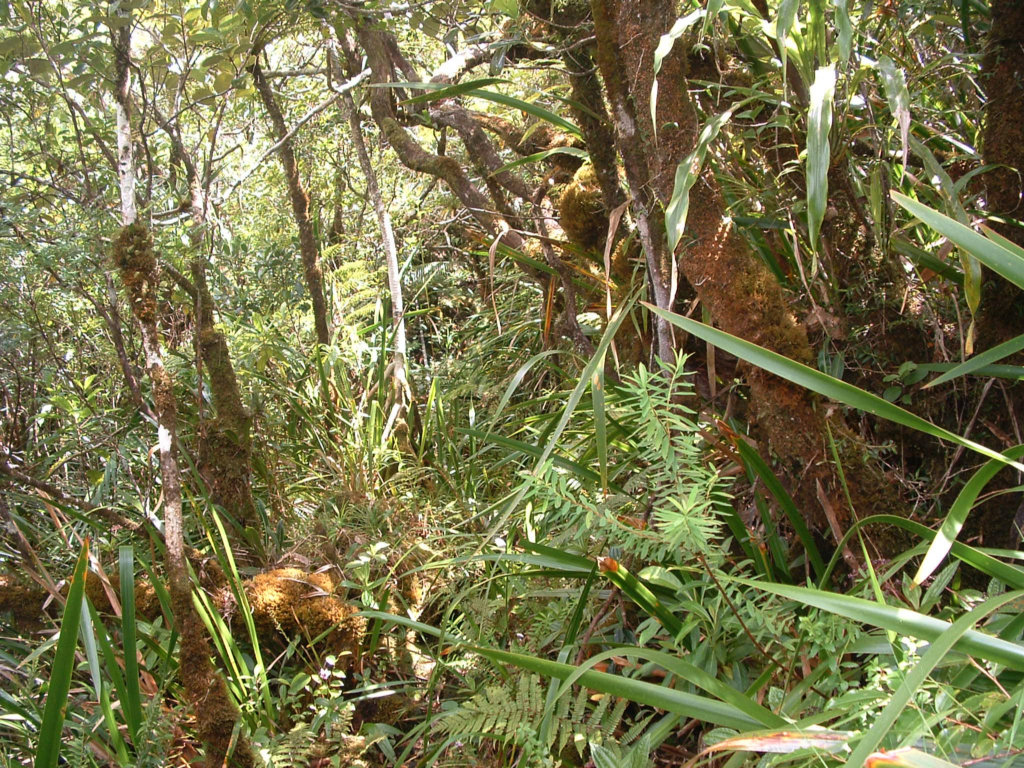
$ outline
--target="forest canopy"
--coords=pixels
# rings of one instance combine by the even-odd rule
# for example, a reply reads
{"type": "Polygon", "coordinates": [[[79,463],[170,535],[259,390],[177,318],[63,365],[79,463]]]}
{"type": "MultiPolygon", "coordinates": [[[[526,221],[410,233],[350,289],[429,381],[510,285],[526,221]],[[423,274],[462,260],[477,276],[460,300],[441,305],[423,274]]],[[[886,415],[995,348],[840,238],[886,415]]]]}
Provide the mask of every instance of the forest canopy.
{"type": "Polygon", "coordinates": [[[497,766],[808,765],[890,766],[1009,765],[1024,752],[1024,619],[1022,360],[1024,345],[1024,5],[1014,0],[598,0],[207,2],[0,0],[0,766],[497,766]]]}

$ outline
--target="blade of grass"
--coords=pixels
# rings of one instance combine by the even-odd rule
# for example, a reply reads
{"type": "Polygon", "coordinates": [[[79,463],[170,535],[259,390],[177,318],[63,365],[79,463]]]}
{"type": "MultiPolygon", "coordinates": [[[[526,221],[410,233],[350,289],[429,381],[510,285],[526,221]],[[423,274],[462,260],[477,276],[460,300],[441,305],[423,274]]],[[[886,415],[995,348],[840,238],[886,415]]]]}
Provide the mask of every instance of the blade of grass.
{"type": "Polygon", "coordinates": [[[957,765],[934,755],[929,754],[913,748],[905,748],[889,751],[882,751],[871,754],[864,758],[864,768],[962,768],[957,765]]]}
{"type": "Polygon", "coordinates": [[[550,149],[535,153],[512,161],[502,166],[489,174],[491,176],[512,170],[518,167],[543,160],[553,155],[560,154],[568,155],[574,157],[579,158],[585,161],[589,158],[589,154],[586,150],[575,147],[555,147],[550,149]]]}
{"type": "Polygon", "coordinates": [[[624,646],[611,649],[591,657],[563,682],[559,695],[569,690],[587,671],[603,661],[619,656],[642,658],[659,666],[679,679],[695,686],[739,710],[765,727],[783,727],[789,724],[787,720],[777,715],[759,704],[751,697],[717,679],[702,669],[693,664],[668,653],[629,646],[624,646]]]}
{"type": "Polygon", "coordinates": [[[850,407],[890,420],[901,425],[970,449],[983,455],[1024,471],[1024,464],[1009,459],[995,451],[934,424],[873,394],[802,364],[719,330],[690,319],[643,302],[648,309],[686,331],[745,361],[798,385],[850,407]]]}
{"type": "Polygon", "coordinates": [[[604,391],[605,383],[603,366],[599,366],[593,374],[591,389],[592,397],[592,406],[594,417],[594,437],[598,460],[601,488],[606,494],[608,489],[608,459],[607,428],[604,391]]]}
{"type": "Polygon", "coordinates": [[[132,743],[137,745],[143,720],[137,653],[134,554],[133,546],[119,547],[119,573],[122,609],[121,624],[124,661],[125,693],[122,704],[132,743]]]}
{"type": "Polygon", "coordinates": [[[84,543],[73,573],[62,618],[55,656],[50,675],[38,745],[34,764],[35,768],[55,768],[59,758],[62,732],[68,703],[68,695],[75,664],[75,652],[82,613],[86,570],[88,562],[89,542],[88,537],[84,543]]]}
{"type": "MultiPolygon", "coordinates": [[[[760,723],[733,705],[707,697],[691,694],[639,680],[632,679],[590,669],[582,672],[576,678],[577,683],[593,690],[703,721],[742,730],[760,727],[760,723]]],[[[517,653],[471,645],[466,648],[499,664],[509,664],[539,674],[565,681],[577,674],[578,670],[575,666],[517,653]]]]}
{"type": "MultiPolygon", "coordinates": [[[[702,129],[696,147],[678,166],[676,170],[672,195],[665,211],[665,221],[670,251],[674,252],[684,232],[689,204],[689,192],[700,176],[710,145],[733,114],[733,108],[708,121],[702,129]]],[[[737,108],[746,103],[744,100],[737,108]]]]}
{"type": "Polygon", "coordinates": [[[649,588],[622,565],[612,558],[608,557],[598,558],[598,565],[601,572],[606,578],[649,615],[657,618],[673,638],[678,638],[683,630],[683,624],[669,609],[665,607],[649,588]]]}
{"type": "Polygon", "coordinates": [[[1019,351],[1024,348],[1024,335],[1020,335],[974,356],[974,357],[956,366],[924,385],[921,389],[927,389],[944,383],[953,379],[973,373],[983,368],[1019,351]]]}
{"type": "Polygon", "coordinates": [[[907,211],[969,253],[994,271],[998,273],[1018,287],[1024,288],[1024,260],[1018,253],[975,231],[969,227],[902,194],[892,190],[891,195],[893,200],[907,211]]]}
{"type": "Polygon", "coordinates": [[[496,78],[484,78],[479,80],[469,81],[452,86],[446,86],[425,82],[399,82],[376,84],[371,87],[403,88],[425,90],[430,92],[410,99],[405,103],[421,103],[459,96],[467,96],[484,99],[516,109],[557,127],[578,138],[583,138],[581,130],[573,123],[553,112],[530,102],[493,91],[484,88],[504,81],[496,78]]]}
{"type": "MultiPolygon", "coordinates": [[[[885,605],[848,595],[832,593],[811,588],[752,581],[748,579],[733,577],[732,581],[752,588],[771,593],[863,623],[935,643],[952,625],[948,622],[918,613],[907,608],[885,605]]],[[[956,634],[954,647],[958,651],[1019,670],[1024,670],[1024,646],[979,632],[966,629],[956,634]]]]}
{"type": "Polygon", "coordinates": [[[803,546],[817,578],[821,578],[825,571],[825,566],[817,546],[802,516],[797,509],[795,503],[782,484],[756,451],[742,439],[737,439],[734,443],[743,461],[762,481],[781,507],[803,546]]]}
{"type": "MultiPolygon", "coordinates": [[[[964,486],[954,502],[934,538],[913,579],[912,585],[919,585],[932,574],[947,556],[974,504],[978,496],[988,483],[1006,465],[993,459],[978,469],[964,486]]],[[[1024,446],[1017,446],[1005,452],[1006,457],[1015,459],[1024,456],[1024,446]]]]}
{"type": "Polygon", "coordinates": [[[914,667],[909,671],[883,711],[876,716],[872,725],[855,746],[847,762],[851,766],[861,765],[874,752],[934,669],[957,643],[969,633],[974,625],[1010,601],[1024,596],[1024,591],[1017,591],[990,598],[959,618],[936,638],[914,667]]]}
{"type": "Polygon", "coordinates": [[[809,239],[816,254],[819,247],[819,234],[828,203],[828,174],[831,163],[831,147],[829,137],[832,124],[832,107],[836,76],[835,67],[830,65],[818,69],[809,92],[809,102],[806,163],[809,239]]]}
{"type": "MultiPolygon", "coordinates": [[[[126,699],[126,685],[108,631],[95,607],[87,601],[88,611],[83,613],[82,619],[83,641],[86,646],[87,656],[92,674],[97,698],[100,702],[111,741],[122,765],[128,765],[127,750],[121,737],[110,700],[110,686],[106,685],[103,676],[104,668],[100,667],[96,653],[97,644],[102,653],[107,674],[119,701],[123,703],[126,699]]],[[[132,741],[136,745],[140,742],[132,741]]]]}

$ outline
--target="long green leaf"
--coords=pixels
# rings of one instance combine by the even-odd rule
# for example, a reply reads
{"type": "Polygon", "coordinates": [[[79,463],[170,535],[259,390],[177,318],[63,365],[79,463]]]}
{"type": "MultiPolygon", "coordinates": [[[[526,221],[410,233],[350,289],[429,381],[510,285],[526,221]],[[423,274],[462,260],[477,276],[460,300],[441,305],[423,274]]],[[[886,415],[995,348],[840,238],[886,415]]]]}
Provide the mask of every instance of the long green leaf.
{"type": "Polygon", "coordinates": [[[795,502],[775,475],[754,449],[740,438],[734,443],[742,460],[762,481],[783,510],[803,545],[809,561],[817,578],[821,579],[825,572],[825,565],[812,535],[803,517],[796,508],[795,502]]]}
{"type": "Polygon", "coordinates": [[[755,718],[731,704],[706,697],[687,693],[651,683],[589,669],[581,672],[579,667],[561,662],[475,645],[441,629],[402,616],[376,611],[361,611],[359,615],[396,624],[462,647],[500,664],[509,664],[542,675],[565,681],[572,678],[584,687],[646,705],[663,709],[670,712],[742,731],[762,728],[763,724],[755,718]]]}
{"type": "Polygon", "coordinates": [[[1024,335],[1020,335],[989,349],[954,367],[926,384],[922,389],[927,389],[956,378],[974,373],[1006,357],[1024,349],[1024,335]]]}
{"type": "Polygon", "coordinates": [[[710,144],[717,136],[721,129],[731,118],[734,111],[730,109],[708,121],[702,129],[696,147],[677,167],[675,175],[673,193],[665,211],[666,227],[670,251],[674,252],[684,232],[688,210],[690,190],[699,177],[705,161],[710,144]]]}
{"type": "Polygon", "coordinates": [[[887,56],[881,56],[877,62],[878,70],[882,77],[884,89],[891,113],[896,119],[900,129],[901,150],[905,169],[909,154],[909,131],[911,118],[910,111],[910,96],[906,83],[904,71],[896,66],[894,62],[887,56]]]}
{"type": "Polygon", "coordinates": [[[632,574],[621,564],[611,558],[600,558],[598,562],[602,574],[613,584],[650,616],[657,618],[674,639],[679,637],[683,630],[683,624],[657,597],[642,581],[632,574]]]}
{"type": "Polygon", "coordinates": [[[108,633],[96,608],[87,599],[86,604],[88,610],[83,612],[81,619],[82,636],[88,662],[93,679],[94,690],[104,716],[110,741],[121,765],[126,766],[130,764],[127,749],[119,730],[118,724],[110,699],[110,688],[103,677],[103,670],[98,662],[97,645],[102,649],[106,672],[120,701],[124,702],[126,694],[126,686],[108,633]]]}
{"type": "Polygon", "coordinates": [[[75,653],[82,612],[86,570],[88,562],[89,540],[86,538],[73,573],[62,618],[56,652],[51,670],[42,723],[39,733],[39,742],[34,764],[35,768],[54,768],[58,761],[72,675],[75,665],[75,653]]]}
{"type": "MultiPolygon", "coordinates": [[[[779,595],[791,600],[860,622],[934,643],[952,626],[949,622],[934,618],[903,607],[895,607],[843,594],[838,594],[810,588],[754,581],[742,578],[732,578],[738,583],[763,591],[779,595]]],[[[1024,670],[1024,646],[972,630],[966,630],[958,636],[954,647],[958,651],[1019,670],[1024,670]]]]}
{"type": "Polygon", "coordinates": [[[593,374],[591,387],[595,432],[595,443],[597,452],[602,491],[606,493],[609,485],[608,462],[607,421],[605,407],[605,380],[603,367],[598,367],[593,374]]]}
{"type": "Polygon", "coordinates": [[[657,78],[664,60],[671,51],[676,40],[682,35],[697,21],[706,15],[705,9],[698,9],[684,17],[677,19],[669,31],[661,36],[653,56],[653,68],[654,78],[651,89],[650,102],[650,113],[656,140],[658,131],[657,108],[659,83],[657,78]]]}
{"type": "Polygon", "coordinates": [[[137,654],[134,558],[133,546],[120,546],[119,551],[119,574],[122,611],[121,621],[122,627],[122,641],[124,658],[125,696],[123,703],[125,718],[133,744],[138,746],[141,726],[143,721],[137,654]]]}
{"type": "MultiPolygon", "coordinates": [[[[685,716],[739,730],[747,730],[762,727],[759,722],[733,705],[709,698],[679,691],[659,685],[594,670],[588,670],[578,675],[577,681],[585,687],[642,704],[659,708],[685,716]]],[[[565,681],[579,671],[575,666],[545,659],[496,649],[469,645],[469,649],[497,663],[513,665],[532,672],[565,681]]]]}
{"type": "Polygon", "coordinates": [[[374,87],[413,88],[427,90],[428,92],[405,100],[403,104],[410,105],[430,102],[457,97],[477,89],[501,83],[508,83],[506,79],[491,77],[472,80],[452,85],[440,83],[395,83],[375,84],[374,87]]]}
{"type": "Polygon", "coordinates": [[[1012,250],[941,213],[893,190],[890,195],[894,201],[914,216],[933,229],[941,234],[1018,287],[1024,289],[1024,259],[1012,250]]]}
{"type": "Polygon", "coordinates": [[[936,425],[873,394],[778,354],[709,326],[646,303],[645,307],[686,331],[745,361],[803,387],[848,406],[889,420],[932,436],[960,445],[1024,471],[1024,464],[1010,460],[993,450],[936,425]]]}
{"type": "Polygon", "coordinates": [[[839,50],[840,64],[844,65],[848,63],[852,52],[852,45],[853,29],[848,8],[849,0],[833,0],[835,5],[834,16],[838,34],[838,46],[839,50]]]}
{"type": "Polygon", "coordinates": [[[964,284],[964,273],[954,265],[943,260],[901,237],[893,237],[890,241],[891,247],[897,252],[905,256],[918,267],[929,269],[962,288],[964,284]]]}
{"type": "Polygon", "coordinates": [[[871,727],[859,741],[847,761],[847,765],[854,766],[862,765],[869,755],[877,749],[885,736],[908,705],[914,695],[934,669],[957,643],[969,633],[974,625],[1010,601],[1024,596],[1024,592],[1018,591],[990,598],[959,618],[936,638],[915,666],[909,671],[883,711],[877,715],[871,727]]]}
{"type": "Polygon", "coordinates": [[[589,154],[586,150],[581,148],[568,146],[569,147],[556,147],[538,152],[512,161],[500,167],[488,175],[493,176],[501,173],[512,170],[520,166],[540,161],[557,154],[562,154],[567,155],[585,160],[589,159],[589,154]]]}
{"type": "MultiPolygon", "coordinates": [[[[929,577],[947,556],[978,496],[992,478],[1001,470],[1005,468],[1005,464],[991,459],[978,470],[962,488],[923,559],[913,580],[914,585],[920,584],[929,577]]],[[[1024,456],[1024,446],[1017,446],[1005,451],[1006,457],[1015,459],[1024,456]]]]}
{"type": "MultiPolygon", "coordinates": [[[[972,567],[1014,589],[1024,589],[1024,569],[997,559],[985,552],[960,542],[954,541],[951,548],[951,554],[972,567]]],[[[889,525],[902,528],[925,541],[932,541],[936,535],[935,531],[915,521],[893,515],[874,515],[855,522],[844,535],[838,546],[834,559],[839,559],[842,547],[862,528],[872,525],[889,525]]]]}
{"type": "Polygon", "coordinates": [[[820,230],[828,203],[828,175],[831,163],[831,148],[829,136],[832,124],[832,107],[836,76],[835,68],[831,65],[817,69],[809,94],[806,167],[809,239],[816,252],[820,230]]]}
{"type": "Polygon", "coordinates": [[[782,66],[782,74],[785,84],[787,76],[788,38],[795,22],[800,0],[782,0],[779,5],[778,16],[776,21],[775,34],[782,66]]]}
{"type": "MultiPolygon", "coordinates": [[[[611,649],[588,659],[588,664],[594,664],[616,656],[638,657],[658,665],[678,678],[692,684],[715,697],[737,708],[766,727],[783,727],[789,724],[787,720],[760,705],[751,697],[725,683],[694,664],[669,653],[641,648],[625,646],[611,649]]],[[[564,688],[570,685],[570,680],[565,681],[564,688]]]]}

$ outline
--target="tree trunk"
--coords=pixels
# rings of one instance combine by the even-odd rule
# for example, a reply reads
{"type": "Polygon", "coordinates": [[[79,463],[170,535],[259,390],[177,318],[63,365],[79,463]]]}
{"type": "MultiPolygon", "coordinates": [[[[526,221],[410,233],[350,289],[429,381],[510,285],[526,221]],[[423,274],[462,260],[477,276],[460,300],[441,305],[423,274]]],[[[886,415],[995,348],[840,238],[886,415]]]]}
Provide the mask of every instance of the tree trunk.
{"type": "Polygon", "coordinates": [[[311,297],[317,341],[324,346],[330,343],[329,323],[319,251],[314,234],[309,211],[310,202],[301,180],[292,142],[282,113],[277,103],[270,85],[258,63],[253,63],[250,68],[256,88],[273,125],[280,147],[278,151],[288,186],[290,200],[299,235],[301,256],[307,288],[311,297]]]}
{"type": "MultiPolygon", "coordinates": [[[[985,123],[982,136],[983,160],[992,168],[983,177],[986,190],[986,208],[990,215],[1020,220],[1024,219],[1024,82],[1024,5],[1018,0],[993,0],[991,4],[991,27],[982,63],[983,75],[982,81],[987,97],[985,123]]],[[[979,323],[979,347],[992,346],[1024,332],[1024,302],[1021,291],[1005,279],[986,270],[987,280],[982,302],[982,316],[979,323]]],[[[992,221],[991,225],[997,232],[1024,247],[1024,229],[1019,225],[992,221]]]]}
{"type": "Polygon", "coordinates": [[[238,714],[224,681],[211,664],[211,647],[202,622],[192,602],[192,586],[186,557],[180,472],[176,452],[176,403],[173,382],[163,363],[157,323],[158,268],[151,235],[146,227],[138,223],[135,202],[135,179],[130,120],[130,24],[124,24],[113,31],[116,83],[118,162],[123,227],[114,244],[113,257],[140,328],[147,372],[151,383],[158,428],[158,442],[164,511],[164,535],[168,584],[174,621],[181,636],[179,667],[186,695],[195,708],[199,732],[205,746],[209,765],[248,768],[256,763],[247,739],[240,735],[231,751],[238,714]]]}
{"type": "MultiPolygon", "coordinates": [[[[650,99],[654,77],[653,56],[661,35],[669,30],[676,18],[674,3],[664,0],[592,0],[600,70],[608,92],[616,130],[616,141],[625,169],[658,307],[670,308],[673,254],[668,253],[663,208],[671,201],[676,167],[695,147],[700,126],[687,88],[685,47],[678,43],[662,63],[656,120],[659,130],[655,134],[650,99]]],[[[793,319],[779,283],[732,226],[717,179],[706,170],[690,192],[690,205],[679,257],[681,271],[720,329],[795,360],[808,363],[813,358],[804,328],[793,319]]],[[[826,419],[825,410],[808,391],[753,367],[745,375],[751,387],[753,416],[794,484],[794,497],[814,528],[826,530],[826,506],[832,507],[844,532],[852,515],[841,493],[840,480],[826,445],[827,420],[847,461],[844,468],[854,504],[867,513],[898,504],[874,468],[866,463],[855,441],[836,415],[826,419]]],[[[658,325],[660,357],[667,360],[675,348],[667,330],[658,325]]]]}
{"type": "Polygon", "coordinates": [[[350,92],[346,91],[343,97],[351,132],[351,136],[377,218],[384,248],[392,310],[393,343],[394,347],[392,373],[392,413],[389,419],[400,446],[411,453],[409,413],[413,398],[406,371],[407,349],[406,326],[404,316],[404,305],[396,241],[389,213],[384,205],[374,169],[366,146],[358,113],[350,92]]]}
{"type": "Polygon", "coordinates": [[[202,377],[202,365],[207,369],[215,414],[215,418],[200,425],[198,453],[198,469],[209,489],[212,500],[223,508],[243,529],[256,523],[257,513],[252,494],[252,456],[251,417],[243,401],[226,338],[215,322],[215,304],[206,282],[206,260],[201,251],[206,230],[208,201],[206,180],[200,177],[199,168],[182,141],[179,127],[167,119],[154,107],[154,117],[171,142],[173,153],[184,167],[190,194],[190,210],[192,222],[188,240],[195,255],[191,263],[192,281],[175,272],[175,278],[193,300],[196,320],[197,373],[202,377]]]}

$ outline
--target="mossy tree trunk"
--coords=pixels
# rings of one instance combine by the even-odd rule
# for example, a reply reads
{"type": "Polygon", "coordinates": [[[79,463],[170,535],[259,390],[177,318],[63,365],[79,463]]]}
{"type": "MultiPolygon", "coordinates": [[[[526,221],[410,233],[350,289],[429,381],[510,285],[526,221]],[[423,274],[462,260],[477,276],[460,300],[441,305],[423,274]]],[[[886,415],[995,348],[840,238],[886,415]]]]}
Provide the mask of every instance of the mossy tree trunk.
{"type": "MultiPolygon", "coordinates": [[[[174,620],[181,637],[179,668],[186,695],[196,711],[198,729],[206,750],[209,765],[248,768],[255,765],[255,757],[244,735],[239,737],[232,748],[238,714],[224,681],[212,665],[209,639],[192,600],[192,583],[189,575],[184,536],[181,475],[177,459],[177,406],[172,378],[164,365],[157,322],[158,267],[151,235],[147,227],[138,223],[135,201],[135,171],[132,147],[130,87],[130,24],[122,23],[112,31],[115,67],[119,182],[123,226],[114,243],[113,260],[119,272],[140,330],[157,422],[168,586],[174,620]]],[[[123,22],[129,21],[122,11],[123,22]]]]}
{"type": "Polygon", "coordinates": [[[330,329],[319,250],[314,234],[310,213],[310,200],[301,179],[292,141],[282,112],[273,93],[272,89],[258,62],[254,62],[249,69],[253,77],[254,84],[273,126],[279,144],[278,153],[284,170],[294,217],[298,229],[301,257],[306,285],[310,295],[313,311],[316,336],[319,344],[326,345],[330,343],[330,329]]]}
{"type": "MultiPolygon", "coordinates": [[[[989,215],[1024,221],[1024,4],[1018,0],[991,0],[991,26],[982,63],[982,82],[987,98],[985,122],[982,137],[982,153],[985,164],[993,167],[984,176],[986,205],[989,215]]],[[[982,347],[993,345],[1024,332],[1024,299],[1020,290],[1004,279],[986,271],[989,278],[983,295],[979,339],[982,347]]],[[[1017,224],[995,221],[991,223],[995,231],[1024,247],[1024,228],[1017,224]]]]}
{"type": "Polygon", "coordinates": [[[154,106],[153,111],[156,120],[171,142],[174,156],[182,163],[189,190],[189,208],[192,220],[189,238],[194,255],[190,267],[192,281],[176,273],[176,279],[193,300],[196,322],[197,368],[206,367],[216,417],[200,425],[198,468],[209,489],[212,500],[223,508],[243,528],[256,524],[257,512],[252,493],[252,457],[251,416],[243,401],[225,335],[217,326],[215,318],[216,307],[206,279],[207,258],[202,252],[207,225],[209,175],[201,173],[195,160],[185,147],[178,125],[168,119],[154,106]]]}
{"type": "MultiPolygon", "coordinates": [[[[813,357],[804,329],[793,318],[780,285],[765,265],[753,254],[728,217],[724,197],[712,172],[706,170],[692,189],[685,233],[678,254],[669,253],[663,212],[673,193],[675,170],[695,146],[700,126],[688,89],[685,45],[677,44],[661,65],[655,132],[651,112],[654,50],[677,17],[674,3],[666,0],[592,0],[598,62],[614,117],[616,143],[623,162],[657,305],[671,309],[672,259],[677,256],[681,272],[720,329],[795,360],[808,363],[813,357]]],[[[790,477],[797,503],[814,527],[824,531],[833,518],[845,532],[851,517],[826,440],[828,422],[846,461],[844,468],[858,512],[874,512],[895,503],[876,469],[867,462],[836,414],[827,418],[825,409],[808,391],[753,367],[745,374],[751,388],[753,414],[763,435],[790,477]]],[[[659,324],[659,355],[665,360],[672,355],[678,341],[659,324]]]]}

